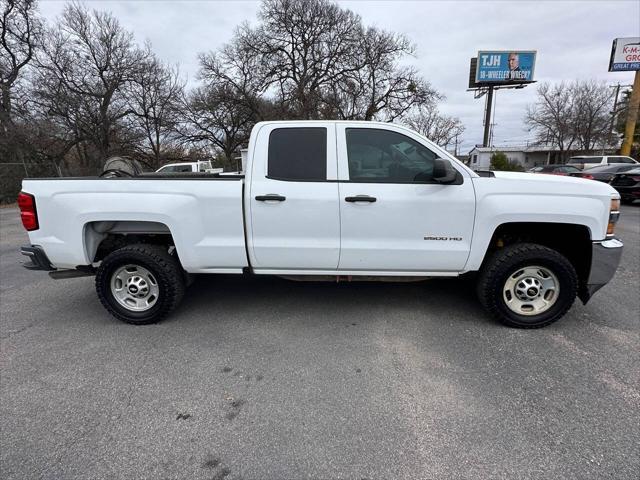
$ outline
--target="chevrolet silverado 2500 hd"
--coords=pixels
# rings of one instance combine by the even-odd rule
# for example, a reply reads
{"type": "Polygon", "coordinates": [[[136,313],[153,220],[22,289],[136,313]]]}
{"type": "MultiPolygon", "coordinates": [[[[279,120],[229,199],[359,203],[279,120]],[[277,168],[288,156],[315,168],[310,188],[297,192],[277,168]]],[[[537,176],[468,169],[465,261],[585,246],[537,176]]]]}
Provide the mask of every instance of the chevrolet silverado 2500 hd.
{"type": "Polygon", "coordinates": [[[619,195],[607,184],[577,178],[501,172],[478,175],[436,145],[408,128],[388,123],[336,121],[288,121],[257,123],[251,134],[245,175],[188,174],[145,174],[139,177],[26,179],[18,201],[31,244],[21,249],[31,259],[26,268],[48,270],[54,278],[94,273],[98,298],[110,313],[127,323],[144,324],[158,321],[176,307],[184,293],[188,274],[249,272],[270,275],[393,279],[400,277],[449,277],[477,271],[478,298],[488,311],[509,326],[528,328],[545,326],[565,315],[577,296],[584,302],[612,278],[620,259],[623,244],[613,236],[618,215],[619,195]]]}

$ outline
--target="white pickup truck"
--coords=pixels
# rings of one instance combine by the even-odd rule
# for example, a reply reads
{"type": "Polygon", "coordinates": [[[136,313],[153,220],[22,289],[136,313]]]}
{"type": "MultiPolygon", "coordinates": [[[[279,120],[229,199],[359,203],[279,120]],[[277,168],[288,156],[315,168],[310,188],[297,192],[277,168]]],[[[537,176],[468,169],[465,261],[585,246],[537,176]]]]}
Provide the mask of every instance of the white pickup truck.
{"type": "Polygon", "coordinates": [[[98,296],[107,310],[122,321],[137,324],[155,323],[174,309],[182,298],[190,274],[241,273],[354,280],[447,277],[477,272],[478,295],[485,308],[506,325],[524,328],[542,327],[564,316],[577,296],[584,302],[612,278],[622,253],[622,243],[613,236],[619,213],[619,194],[607,184],[570,177],[501,172],[477,174],[421,135],[401,126],[387,123],[336,121],[259,122],[251,134],[245,175],[187,174],[146,174],[136,177],[41,179],[25,179],[19,201],[22,219],[31,243],[21,251],[31,259],[26,268],[48,270],[54,278],[94,274],[98,296]]]}
{"type": "Polygon", "coordinates": [[[183,162],[167,164],[159,168],[156,172],[161,173],[196,173],[200,172],[213,173],[221,173],[223,169],[214,169],[210,161],[196,161],[194,162],[183,162]]]}

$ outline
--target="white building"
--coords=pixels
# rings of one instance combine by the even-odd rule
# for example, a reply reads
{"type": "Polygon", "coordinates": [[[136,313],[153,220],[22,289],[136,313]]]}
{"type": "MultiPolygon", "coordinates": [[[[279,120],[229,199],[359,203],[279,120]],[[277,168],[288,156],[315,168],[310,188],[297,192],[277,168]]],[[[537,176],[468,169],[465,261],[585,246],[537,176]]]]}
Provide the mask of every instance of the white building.
{"type": "MultiPolygon", "coordinates": [[[[485,147],[475,146],[469,153],[469,166],[474,170],[489,170],[490,166],[491,156],[496,152],[501,152],[505,154],[509,161],[516,162],[526,170],[541,165],[557,163],[564,163],[561,159],[560,152],[557,148],[544,145],[526,145],[528,146],[492,147],[485,147]]],[[[616,149],[611,147],[606,147],[604,150],[600,149],[590,152],[572,151],[570,155],[606,154],[615,153],[616,149]]]]}

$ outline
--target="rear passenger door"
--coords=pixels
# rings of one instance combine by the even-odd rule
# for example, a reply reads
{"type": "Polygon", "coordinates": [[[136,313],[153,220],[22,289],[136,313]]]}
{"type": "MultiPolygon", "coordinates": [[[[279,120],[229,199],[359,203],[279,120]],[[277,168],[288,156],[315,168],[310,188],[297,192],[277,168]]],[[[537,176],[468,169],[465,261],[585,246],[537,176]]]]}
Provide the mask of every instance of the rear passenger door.
{"type": "Polygon", "coordinates": [[[337,174],[335,127],[332,123],[314,122],[302,127],[295,123],[264,124],[257,133],[253,153],[249,203],[250,209],[250,260],[255,270],[265,273],[277,273],[283,270],[306,270],[333,271],[337,269],[340,251],[340,221],[337,174]]]}

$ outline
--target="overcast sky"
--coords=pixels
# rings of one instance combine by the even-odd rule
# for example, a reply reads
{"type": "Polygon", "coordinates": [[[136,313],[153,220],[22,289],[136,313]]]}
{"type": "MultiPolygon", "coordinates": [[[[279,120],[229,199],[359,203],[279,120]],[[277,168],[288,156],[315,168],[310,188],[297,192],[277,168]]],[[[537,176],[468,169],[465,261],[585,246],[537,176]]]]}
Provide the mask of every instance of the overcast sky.
{"type": "MultiPolygon", "coordinates": [[[[448,98],[441,105],[441,111],[460,118],[466,127],[461,153],[467,153],[475,143],[482,143],[483,99],[475,100],[472,92],[467,92],[469,60],[479,50],[537,50],[536,81],[556,81],[593,78],[612,84],[629,84],[633,82],[633,72],[611,73],[607,71],[612,40],[617,37],[640,36],[640,0],[524,1],[457,1],[346,0],[337,2],[360,14],[364,23],[407,35],[416,45],[417,57],[411,61],[434,87],[448,98]]],[[[198,72],[197,54],[203,51],[214,50],[231,39],[235,25],[245,20],[255,23],[259,1],[180,1],[176,0],[112,1],[94,0],[87,3],[94,9],[112,11],[126,29],[132,31],[139,42],[149,40],[158,56],[167,62],[180,64],[181,71],[193,82],[198,72]]],[[[495,145],[522,144],[532,137],[523,122],[526,105],[535,101],[535,85],[519,90],[502,90],[497,93],[494,138],[495,145]]],[[[64,8],[65,2],[56,0],[40,0],[40,11],[48,21],[54,21],[64,8]]]]}

